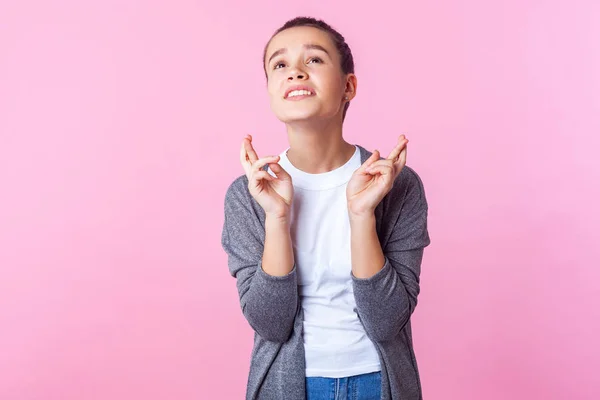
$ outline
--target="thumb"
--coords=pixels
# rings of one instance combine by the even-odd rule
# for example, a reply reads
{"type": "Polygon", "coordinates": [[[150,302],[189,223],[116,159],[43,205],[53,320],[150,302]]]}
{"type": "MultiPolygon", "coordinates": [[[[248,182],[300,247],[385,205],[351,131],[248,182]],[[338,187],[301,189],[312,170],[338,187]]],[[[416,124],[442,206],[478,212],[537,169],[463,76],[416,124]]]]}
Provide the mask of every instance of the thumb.
{"type": "Polygon", "coordinates": [[[291,177],[287,171],[277,163],[272,163],[268,165],[275,174],[276,174],[278,179],[291,179],[291,177]]]}
{"type": "Polygon", "coordinates": [[[374,162],[380,159],[380,154],[378,150],[374,150],[370,157],[363,163],[359,169],[363,172],[365,171],[367,167],[368,167],[374,162]]]}

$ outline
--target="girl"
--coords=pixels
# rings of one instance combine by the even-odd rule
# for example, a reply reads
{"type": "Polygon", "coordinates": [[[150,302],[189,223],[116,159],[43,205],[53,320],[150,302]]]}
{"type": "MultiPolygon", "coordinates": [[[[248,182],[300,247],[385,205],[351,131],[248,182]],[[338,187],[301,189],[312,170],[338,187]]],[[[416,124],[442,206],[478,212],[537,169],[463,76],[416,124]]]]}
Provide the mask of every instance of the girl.
{"type": "Polygon", "coordinates": [[[342,125],[350,102],[356,95],[357,83],[351,51],[342,36],[323,21],[301,17],[289,21],[277,30],[265,47],[263,61],[271,107],[277,118],[285,123],[290,147],[277,156],[258,157],[249,134],[241,141],[240,160],[245,172],[230,185],[226,193],[222,245],[228,256],[229,271],[236,279],[242,312],[255,333],[245,399],[285,400],[354,399],[418,400],[423,396],[412,341],[410,317],[416,305],[423,248],[430,244],[427,228],[428,207],[421,180],[414,170],[405,166],[408,140],[402,134],[387,158],[345,141],[342,135],[342,125]]]}

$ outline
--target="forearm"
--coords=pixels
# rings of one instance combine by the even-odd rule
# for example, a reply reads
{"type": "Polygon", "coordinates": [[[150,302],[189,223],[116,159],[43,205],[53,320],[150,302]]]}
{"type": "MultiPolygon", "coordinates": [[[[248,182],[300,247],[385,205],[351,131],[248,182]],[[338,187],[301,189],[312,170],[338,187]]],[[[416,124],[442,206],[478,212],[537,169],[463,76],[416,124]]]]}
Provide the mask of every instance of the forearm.
{"type": "Polygon", "coordinates": [[[374,215],[361,218],[351,217],[351,237],[352,267],[354,294],[359,315],[364,326],[371,339],[377,341],[383,341],[388,340],[399,332],[410,314],[408,297],[404,287],[398,275],[386,259],[382,250],[376,231],[376,224],[374,215]]]}
{"type": "Polygon", "coordinates": [[[294,266],[289,228],[289,224],[284,220],[265,217],[266,227],[260,224],[256,213],[247,205],[253,202],[246,188],[247,182],[237,181],[227,191],[224,204],[224,221],[221,239],[221,243],[228,256],[228,267],[231,275],[235,277],[243,314],[255,332],[268,341],[281,343],[287,341],[293,329],[298,302],[298,290],[296,270],[294,266]]]}
{"type": "Polygon", "coordinates": [[[263,255],[261,265],[255,275],[250,289],[243,298],[244,312],[248,320],[257,333],[267,340],[277,342],[285,342],[289,337],[293,328],[293,324],[297,306],[297,282],[294,267],[294,261],[288,220],[266,216],[265,223],[265,238],[263,255]]]}
{"type": "Polygon", "coordinates": [[[262,265],[263,271],[269,275],[276,276],[283,276],[287,275],[292,271],[294,264],[294,258],[290,230],[290,225],[289,218],[275,217],[267,214],[265,218],[265,238],[262,265]]]}
{"type": "Polygon", "coordinates": [[[380,229],[387,234],[380,244],[377,233],[375,218],[370,215],[366,218],[357,218],[357,214],[349,213],[351,223],[352,279],[357,311],[366,332],[372,340],[382,342],[389,340],[399,334],[409,320],[416,306],[420,287],[419,279],[424,249],[430,242],[427,227],[427,203],[421,180],[412,169],[407,169],[403,179],[399,180],[386,195],[388,200],[380,229]],[[390,230],[391,222],[395,221],[390,230]]]}
{"type": "Polygon", "coordinates": [[[377,235],[376,226],[376,221],[374,213],[364,216],[355,216],[350,213],[351,241],[351,254],[352,272],[355,277],[362,279],[370,278],[383,268],[385,260],[381,246],[377,235]]]}

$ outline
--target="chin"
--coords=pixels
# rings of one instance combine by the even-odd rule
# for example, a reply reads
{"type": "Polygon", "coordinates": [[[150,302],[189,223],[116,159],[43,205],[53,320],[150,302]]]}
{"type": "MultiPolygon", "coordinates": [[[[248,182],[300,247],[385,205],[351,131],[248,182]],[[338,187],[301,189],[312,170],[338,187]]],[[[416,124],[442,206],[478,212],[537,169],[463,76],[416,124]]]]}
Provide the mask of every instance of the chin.
{"type": "Polygon", "coordinates": [[[305,109],[298,108],[293,110],[289,109],[283,110],[278,110],[278,112],[275,112],[276,117],[282,122],[286,123],[301,122],[308,122],[312,120],[316,121],[335,117],[336,112],[333,110],[329,113],[325,112],[325,110],[305,109]]]}
{"type": "Polygon", "coordinates": [[[293,109],[279,110],[275,113],[278,119],[283,122],[286,123],[305,121],[308,121],[312,119],[319,119],[319,114],[316,110],[304,109],[296,108],[298,109],[293,109]]]}
{"type": "Polygon", "coordinates": [[[292,114],[281,115],[283,116],[278,116],[278,119],[282,122],[286,123],[301,122],[306,122],[319,119],[318,115],[305,113],[298,113],[291,115],[292,114]]]}

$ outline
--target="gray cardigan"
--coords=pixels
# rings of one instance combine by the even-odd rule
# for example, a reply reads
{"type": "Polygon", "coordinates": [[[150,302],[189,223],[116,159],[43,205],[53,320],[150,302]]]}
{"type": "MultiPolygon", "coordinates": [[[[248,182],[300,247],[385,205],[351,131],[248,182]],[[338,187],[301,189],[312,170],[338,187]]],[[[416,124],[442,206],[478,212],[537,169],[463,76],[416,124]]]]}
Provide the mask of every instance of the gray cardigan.
{"type": "MultiPolygon", "coordinates": [[[[303,343],[303,313],[298,294],[296,264],[288,275],[279,277],[266,274],[261,266],[265,235],[265,212],[249,193],[247,176],[241,175],[234,180],[227,190],[224,203],[224,222],[221,241],[228,258],[229,273],[236,278],[242,312],[255,333],[245,400],[305,400],[305,363],[303,343]]],[[[428,207],[422,182],[414,170],[405,166],[395,181],[392,189],[375,209],[376,227],[385,258],[385,263],[382,269],[369,279],[359,279],[351,275],[356,303],[356,311],[367,335],[375,344],[382,367],[382,400],[422,400],[421,384],[412,342],[410,317],[415,308],[420,288],[419,284],[420,268],[424,249],[430,242],[427,226],[428,207]]],[[[360,145],[361,164],[372,154],[360,145]]]]}

